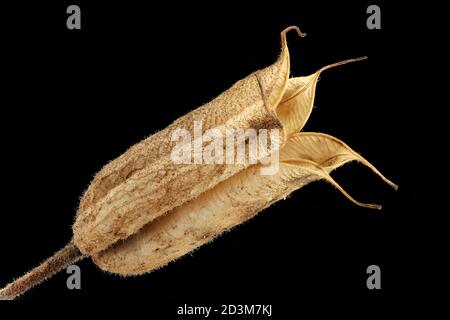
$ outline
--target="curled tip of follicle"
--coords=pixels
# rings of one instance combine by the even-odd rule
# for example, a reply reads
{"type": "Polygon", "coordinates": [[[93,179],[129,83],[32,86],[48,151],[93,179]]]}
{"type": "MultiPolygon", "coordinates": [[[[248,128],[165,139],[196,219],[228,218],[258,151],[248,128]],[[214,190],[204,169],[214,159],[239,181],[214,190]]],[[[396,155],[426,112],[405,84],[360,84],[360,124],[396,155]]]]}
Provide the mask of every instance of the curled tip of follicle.
{"type": "Polygon", "coordinates": [[[290,30],[295,30],[300,37],[305,37],[306,35],[306,33],[301,32],[300,28],[296,26],[289,26],[281,32],[281,36],[282,46],[283,50],[285,48],[287,44],[286,43],[286,36],[287,32],[292,31],[290,30]]]}
{"type": "Polygon", "coordinates": [[[383,206],[376,204],[369,204],[358,201],[348,194],[329,174],[329,173],[316,163],[312,161],[304,159],[297,159],[295,160],[291,160],[283,161],[283,163],[291,166],[300,167],[305,170],[307,170],[325,180],[331,184],[336,188],[349,200],[359,206],[367,208],[381,210],[383,206]]]}
{"type": "Polygon", "coordinates": [[[316,73],[319,74],[324,71],[332,68],[350,63],[356,62],[368,59],[368,56],[360,56],[362,57],[353,58],[337,62],[323,67],[316,73]]]}
{"type": "Polygon", "coordinates": [[[292,31],[290,30],[295,30],[300,37],[304,37],[308,34],[301,32],[301,31],[299,27],[295,26],[290,26],[286,28],[281,32],[281,34],[284,38],[285,37],[287,32],[292,31]]]}
{"type": "Polygon", "coordinates": [[[355,152],[353,150],[352,152],[356,158],[354,159],[361,163],[367,167],[378,176],[386,183],[390,186],[395,190],[398,190],[398,185],[391,181],[382,174],[377,168],[364,158],[355,152]]]}
{"type": "Polygon", "coordinates": [[[377,204],[369,204],[358,201],[348,194],[337,182],[328,175],[329,176],[325,176],[324,178],[335,187],[348,199],[352,202],[359,206],[371,209],[375,209],[380,210],[382,209],[382,206],[377,204]]]}

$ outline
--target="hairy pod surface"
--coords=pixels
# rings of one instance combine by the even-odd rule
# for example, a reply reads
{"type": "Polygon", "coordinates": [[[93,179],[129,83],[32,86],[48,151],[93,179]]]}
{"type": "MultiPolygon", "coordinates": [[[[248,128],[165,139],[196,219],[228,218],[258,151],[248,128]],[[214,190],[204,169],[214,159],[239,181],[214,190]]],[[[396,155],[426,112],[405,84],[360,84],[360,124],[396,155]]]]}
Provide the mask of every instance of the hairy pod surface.
{"type": "MultiPolygon", "coordinates": [[[[106,250],[93,255],[93,260],[102,270],[123,275],[138,275],[159,268],[210,241],[224,232],[250,219],[262,210],[275,202],[285,198],[294,191],[316,180],[327,180],[355,204],[368,208],[381,209],[378,205],[361,203],[350,196],[329,176],[330,172],[351,161],[357,161],[367,166],[391,186],[396,187],[366,160],[337,138],[321,133],[297,133],[290,136],[280,153],[280,167],[276,175],[260,175],[260,164],[247,168],[191,201],[173,210],[150,223],[133,236],[117,243],[106,250]]],[[[302,106],[313,107],[310,101],[302,106]]]]}
{"type": "MultiPolygon", "coordinates": [[[[75,243],[82,252],[89,255],[101,251],[117,241],[126,238],[135,233],[146,224],[168,211],[192,199],[245,168],[249,164],[175,164],[170,157],[175,144],[171,139],[173,131],[181,127],[193,132],[194,120],[203,123],[203,131],[214,128],[224,131],[228,129],[278,129],[282,131],[281,145],[289,133],[285,129],[282,122],[277,116],[275,110],[281,99],[286,88],[290,66],[289,53],[286,40],[286,33],[293,28],[302,36],[298,27],[289,27],[281,33],[282,47],[279,59],[272,65],[256,72],[239,81],[226,91],[210,102],[178,119],[168,127],[135,145],[118,158],[105,166],[94,178],[81,200],[73,230],[75,243]]],[[[251,155],[261,159],[268,154],[251,155]]],[[[267,154],[273,151],[268,148],[267,154]]]]}
{"type": "MultiPolygon", "coordinates": [[[[81,199],[73,229],[73,239],[68,245],[42,264],[0,290],[0,299],[13,299],[72,263],[89,255],[102,270],[123,275],[136,275],[149,272],[166,264],[201,246],[226,231],[248,220],[265,208],[286,197],[294,191],[316,180],[327,180],[356,205],[380,210],[378,205],[358,202],[345,192],[329,175],[332,171],[351,161],[357,161],[368,167],[392,187],[397,188],[395,184],[388,180],[370,163],[337,138],[321,133],[301,132],[312,112],[317,82],[321,72],[329,68],[366,58],[352,59],[329,65],[308,76],[289,78],[290,60],[285,33],[295,29],[300,36],[304,36],[297,27],[290,27],[281,32],[281,54],[275,63],[244,78],[210,102],[178,119],[165,129],[136,144],[119,157],[108,164],[96,175],[81,199]],[[177,142],[172,139],[174,132],[180,128],[194,133],[196,121],[202,123],[201,134],[213,129],[225,134],[230,129],[277,130],[281,133],[277,142],[272,144],[270,135],[263,153],[253,154],[254,150],[249,150],[244,163],[207,164],[203,163],[174,163],[172,153],[177,142]],[[276,153],[280,156],[268,160],[277,162],[278,170],[274,175],[261,175],[262,163],[251,164],[250,158],[260,160],[276,153]]],[[[208,143],[194,134],[194,141],[185,142],[204,146],[208,143]]]]}

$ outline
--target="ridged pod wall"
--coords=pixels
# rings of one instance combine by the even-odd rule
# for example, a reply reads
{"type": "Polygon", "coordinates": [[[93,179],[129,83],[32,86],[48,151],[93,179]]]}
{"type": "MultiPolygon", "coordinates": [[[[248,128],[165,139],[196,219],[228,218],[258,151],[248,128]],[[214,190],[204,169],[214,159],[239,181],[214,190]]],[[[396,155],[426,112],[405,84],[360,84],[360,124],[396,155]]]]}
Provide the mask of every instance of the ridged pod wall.
{"type": "Polygon", "coordinates": [[[0,299],[13,299],[60,270],[89,255],[102,270],[123,275],[136,275],[149,272],[178,258],[216,237],[225,231],[249,219],[265,208],[311,182],[322,179],[328,181],[352,201],[361,206],[380,209],[378,205],[360,203],[347,194],[330,176],[330,172],[350,161],[357,161],[368,167],[393,187],[398,188],[366,160],[341,141],[326,134],[301,132],[312,111],[317,81],[322,71],[331,67],[366,58],[352,59],[327,66],[308,76],[289,78],[290,62],[286,33],[293,29],[302,37],[299,27],[291,26],[281,33],[281,54],[275,63],[244,78],[213,100],[178,119],[165,129],[136,144],[122,155],[105,166],[96,176],[81,199],[73,229],[73,239],[68,245],[39,266],[0,290],[0,299]],[[269,137],[266,152],[245,155],[260,160],[275,152],[279,152],[279,169],[274,175],[263,175],[259,172],[263,164],[247,162],[236,164],[174,163],[171,154],[176,144],[171,138],[175,129],[182,128],[192,131],[195,121],[203,123],[202,130],[216,129],[224,133],[230,129],[257,129],[277,130],[281,133],[277,142],[272,144],[269,137]]]}

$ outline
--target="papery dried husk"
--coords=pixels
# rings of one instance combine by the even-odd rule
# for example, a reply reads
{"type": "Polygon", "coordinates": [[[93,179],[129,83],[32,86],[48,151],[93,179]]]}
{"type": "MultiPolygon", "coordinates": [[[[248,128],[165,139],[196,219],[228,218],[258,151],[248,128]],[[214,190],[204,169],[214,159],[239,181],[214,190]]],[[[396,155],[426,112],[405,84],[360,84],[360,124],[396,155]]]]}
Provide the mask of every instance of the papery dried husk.
{"type": "Polygon", "coordinates": [[[94,261],[102,270],[123,275],[136,275],[152,271],[190,252],[228,230],[255,216],[260,211],[277,201],[285,198],[294,191],[314,181],[323,179],[329,182],[341,191],[348,199],[360,206],[379,209],[378,205],[361,203],[350,196],[330,177],[330,172],[350,161],[359,161],[370,168],[390,185],[395,186],[368,162],[338,139],[324,134],[316,133],[300,133],[292,136],[281,151],[279,172],[274,175],[260,175],[260,164],[255,165],[235,175],[193,200],[148,224],[136,234],[93,256],[94,261]]]}
{"type": "MultiPolygon", "coordinates": [[[[73,230],[75,244],[85,254],[92,254],[106,248],[118,240],[126,238],[135,233],[143,226],[164,213],[194,198],[250,165],[249,161],[243,164],[177,164],[171,158],[171,153],[175,143],[170,140],[174,129],[183,128],[193,132],[194,121],[202,122],[203,131],[213,128],[220,129],[223,133],[227,129],[277,129],[281,131],[281,139],[276,145],[283,144],[290,131],[285,129],[283,122],[277,116],[275,110],[283,95],[288,81],[290,64],[286,37],[286,33],[291,30],[296,30],[299,35],[303,35],[297,27],[290,27],[281,32],[282,50],[279,58],[273,65],[253,73],[244,79],[239,81],[229,89],[210,102],[180,118],[168,127],[132,147],[118,158],[107,165],[97,174],[81,200],[73,230]]],[[[258,160],[273,152],[269,138],[268,148],[259,154],[250,156],[258,160]]]]}

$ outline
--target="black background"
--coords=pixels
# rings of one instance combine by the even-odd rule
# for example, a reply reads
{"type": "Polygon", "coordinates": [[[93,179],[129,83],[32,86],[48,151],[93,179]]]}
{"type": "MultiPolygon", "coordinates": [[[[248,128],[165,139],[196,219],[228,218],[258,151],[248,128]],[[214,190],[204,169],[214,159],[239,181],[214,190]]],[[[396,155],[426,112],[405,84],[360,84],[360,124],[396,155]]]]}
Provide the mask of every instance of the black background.
{"type": "Polygon", "coordinates": [[[97,170],[136,142],[165,127],[178,117],[210,100],[248,74],[272,63],[279,54],[279,32],[287,26],[298,25],[309,36],[301,39],[289,33],[292,76],[308,75],[324,65],[348,58],[368,55],[369,60],[330,70],[323,74],[318,85],[314,111],[304,130],[324,132],[338,137],[364,156],[401,187],[394,192],[366,168],[353,164],[336,171],[333,176],[357,199],[384,204],[382,212],[356,207],[325,182],[314,183],[296,192],[288,199],[274,205],[247,223],[167,267],[141,277],[125,278],[103,273],[88,258],[79,264],[82,271],[82,290],[68,291],[65,283],[67,275],[63,272],[28,293],[21,300],[127,298],[172,302],[171,314],[178,303],[275,303],[279,300],[309,298],[410,298],[443,297],[446,289],[447,209],[440,205],[445,201],[445,190],[434,182],[443,179],[445,164],[442,118],[439,114],[447,105],[439,96],[446,82],[440,80],[442,47],[447,40],[440,30],[439,7],[420,7],[407,3],[398,7],[378,2],[382,12],[382,30],[367,30],[366,25],[368,2],[357,4],[296,1],[279,4],[216,2],[201,4],[102,2],[75,1],[50,4],[23,4],[3,9],[2,126],[2,192],[0,286],[5,284],[36,265],[68,242],[79,198],[97,170]],[[65,10],[69,4],[79,4],[82,12],[82,30],[67,30],[65,10]],[[380,265],[382,273],[382,290],[369,291],[366,287],[366,267],[372,264],[380,265]]]}

